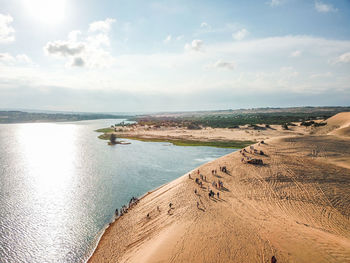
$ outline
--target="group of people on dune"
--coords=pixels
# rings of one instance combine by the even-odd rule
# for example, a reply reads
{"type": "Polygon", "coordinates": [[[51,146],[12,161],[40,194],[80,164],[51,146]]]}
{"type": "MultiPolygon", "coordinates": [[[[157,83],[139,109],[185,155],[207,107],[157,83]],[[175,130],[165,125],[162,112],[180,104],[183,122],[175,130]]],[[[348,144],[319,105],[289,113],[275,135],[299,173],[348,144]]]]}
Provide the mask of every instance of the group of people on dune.
{"type": "MultiPolygon", "coordinates": [[[[199,178],[197,176],[195,179],[195,183],[200,186],[201,190],[203,187],[203,182],[207,182],[207,177],[200,173],[200,172],[199,168],[196,173],[199,178]]],[[[224,188],[224,184],[223,181],[219,180],[216,182],[214,179],[211,184],[212,186],[213,187],[219,190],[224,188]]],[[[208,187],[208,197],[210,198],[214,198],[216,195],[218,199],[220,198],[220,194],[219,192],[215,193],[212,189],[211,190],[209,184],[208,187]]],[[[219,169],[223,172],[228,173],[226,166],[220,166],[219,169]]],[[[214,170],[211,171],[211,172],[213,176],[217,176],[218,174],[216,169],[214,170]]],[[[198,194],[198,192],[196,188],[194,191],[194,192],[197,196],[198,194]]],[[[188,174],[189,179],[192,179],[191,174],[188,174]]],[[[199,208],[199,202],[197,202],[197,208],[199,208]]]]}
{"type": "Polygon", "coordinates": [[[139,202],[139,199],[136,197],[132,197],[130,200],[128,205],[123,205],[120,209],[119,211],[118,207],[115,211],[115,215],[117,219],[119,216],[123,216],[124,214],[128,212],[128,210],[132,208],[134,206],[139,202]]]}
{"type": "MultiPolygon", "coordinates": [[[[250,146],[249,147],[249,151],[246,150],[246,148],[243,148],[243,149],[239,151],[242,156],[241,161],[243,163],[262,163],[262,161],[260,162],[254,162],[252,161],[261,160],[261,159],[252,160],[254,159],[246,154],[250,154],[266,155],[262,150],[255,149],[253,145],[252,145],[250,146]]],[[[260,144],[264,144],[264,141],[260,141],[258,145],[260,146],[260,144]]]]}

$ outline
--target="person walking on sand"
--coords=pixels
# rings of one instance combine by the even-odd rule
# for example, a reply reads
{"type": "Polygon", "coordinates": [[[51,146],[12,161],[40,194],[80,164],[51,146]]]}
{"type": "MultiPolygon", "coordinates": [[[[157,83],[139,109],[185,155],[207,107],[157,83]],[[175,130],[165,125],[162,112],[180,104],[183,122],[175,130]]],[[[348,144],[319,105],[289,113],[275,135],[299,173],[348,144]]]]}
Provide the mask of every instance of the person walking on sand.
{"type": "Polygon", "coordinates": [[[197,196],[197,189],[195,189],[194,192],[197,196]]]}
{"type": "Polygon", "coordinates": [[[172,209],[172,203],[169,203],[169,208],[172,209]]]}
{"type": "Polygon", "coordinates": [[[219,196],[219,192],[217,192],[217,196],[218,200],[220,197],[219,196]]]}

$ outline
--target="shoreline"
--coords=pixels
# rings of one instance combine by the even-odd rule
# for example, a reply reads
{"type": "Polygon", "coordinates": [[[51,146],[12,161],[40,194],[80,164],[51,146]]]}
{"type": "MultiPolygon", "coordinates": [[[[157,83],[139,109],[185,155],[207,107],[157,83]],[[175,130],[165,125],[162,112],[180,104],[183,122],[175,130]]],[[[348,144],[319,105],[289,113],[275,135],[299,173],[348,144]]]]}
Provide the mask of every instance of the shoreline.
{"type": "MultiPolygon", "coordinates": [[[[344,137],[326,134],[321,129],[319,134],[273,138],[266,140],[264,144],[255,144],[244,151],[236,151],[209,162],[147,193],[138,204],[112,224],[102,235],[96,248],[87,262],[209,262],[266,262],[274,256],[280,262],[350,262],[350,215],[349,176],[350,169],[338,161],[350,162],[350,136],[344,137]],[[246,157],[261,159],[263,163],[251,164],[243,161],[246,157]],[[213,189],[215,196],[209,195],[213,189]],[[261,150],[265,155],[258,155],[261,150]]],[[[336,123],[337,129],[342,129],[346,126],[336,123]]]]}
{"type": "Polygon", "coordinates": [[[215,128],[205,127],[193,130],[185,127],[170,127],[148,126],[137,124],[126,126],[116,126],[98,129],[95,132],[103,133],[97,137],[100,139],[105,140],[109,140],[111,135],[114,134],[118,138],[150,142],[165,142],[180,146],[204,146],[224,148],[243,148],[255,143],[272,138],[287,136],[298,136],[308,134],[311,128],[293,124],[294,125],[285,130],[281,125],[260,125],[262,126],[243,125],[236,128],[215,128]]]}
{"type": "MultiPolygon", "coordinates": [[[[113,220],[106,224],[102,230],[101,230],[97,236],[95,243],[94,241],[94,246],[92,246],[91,252],[89,252],[86,258],[87,259],[83,261],[86,262],[86,263],[90,261],[90,259],[93,255],[99,244],[101,239],[105,233],[107,229],[111,227],[113,224],[117,222],[120,217],[115,217],[115,214],[113,217],[113,220]]],[[[140,200],[141,200],[146,197],[146,196],[159,189],[160,189],[170,183],[171,181],[169,182],[164,184],[158,187],[157,187],[150,191],[148,191],[139,197],[136,197],[140,200]]],[[[179,179],[181,177],[180,175],[179,179]]]]}
{"type": "MultiPolygon", "coordinates": [[[[101,240],[101,239],[107,230],[121,218],[121,216],[115,217],[114,215],[113,219],[115,219],[106,224],[104,228],[100,231],[97,240],[96,238],[95,246],[94,244],[91,254],[89,251],[89,254],[84,262],[88,263],[95,252],[101,240]]],[[[159,186],[143,194],[139,197],[137,197],[139,201],[143,200],[144,198],[153,193],[165,187],[175,181],[180,179],[180,178],[184,177],[189,173],[191,173],[198,169],[198,167],[194,169],[183,175],[182,175],[175,179],[159,186]]]]}

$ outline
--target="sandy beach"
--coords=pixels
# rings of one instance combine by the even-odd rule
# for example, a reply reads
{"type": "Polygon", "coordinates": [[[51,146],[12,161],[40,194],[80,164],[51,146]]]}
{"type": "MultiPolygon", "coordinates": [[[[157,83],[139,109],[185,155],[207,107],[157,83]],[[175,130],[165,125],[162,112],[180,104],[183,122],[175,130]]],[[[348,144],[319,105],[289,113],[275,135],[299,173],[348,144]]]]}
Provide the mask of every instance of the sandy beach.
{"type": "Polygon", "coordinates": [[[118,127],[115,133],[117,137],[126,138],[155,139],[189,140],[200,141],[259,141],[277,137],[302,135],[310,133],[311,129],[310,127],[299,126],[299,122],[296,126],[289,126],[289,130],[283,130],[281,125],[270,125],[269,129],[262,125],[259,126],[260,129],[255,129],[247,125],[241,126],[238,128],[213,128],[209,127],[198,130],[191,130],[181,127],[171,128],[173,127],[163,127],[159,128],[136,125],[129,127],[122,128],[118,127]]]}
{"type": "Polygon", "coordinates": [[[242,162],[243,155],[238,151],[215,160],[204,165],[146,195],[139,203],[118,219],[106,230],[89,262],[271,262],[271,257],[275,256],[278,262],[350,262],[350,133],[350,113],[341,113],[327,120],[327,126],[322,127],[311,135],[304,131],[295,131],[294,134],[272,137],[260,136],[266,143],[253,145],[255,149],[263,151],[265,155],[259,155],[255,153],[245,153],[246,157],[263,159],[264,165],[255,165],[242,162]],[[218,183],[219,179],[224,185],[219,189],[213,186],[213,182],[218,183]],[[215,197],[208,197],[208,187],[215,192],[215,197]],[[195,181],[196,177],[203,183],[201,188],[195,181]],[[227,167],[227,172],[219,171],[222,166],[227,167]],[[211,172],[217,170],[216,175],[211,172]]]}

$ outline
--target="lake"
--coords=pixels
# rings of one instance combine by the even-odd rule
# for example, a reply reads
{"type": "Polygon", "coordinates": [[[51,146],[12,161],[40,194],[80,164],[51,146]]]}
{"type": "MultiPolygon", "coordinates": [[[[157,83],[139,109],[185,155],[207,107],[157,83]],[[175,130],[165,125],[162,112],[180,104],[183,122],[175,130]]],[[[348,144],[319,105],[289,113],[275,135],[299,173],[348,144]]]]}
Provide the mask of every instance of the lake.
{"type": "Polygon", "coordinates": [[[106,226],[113,218],[115,209],[127,204],[132,196],[139,196],[184,174],[202,164],[236,150],[210,147],[187,147],[175,146],[167,143],[144,142],[132,140],[124,140],[132,143],[128,145],[108,146],[106,141],[98,139],[98,134],[94,130],[112,125],[123,120],[95,120],[67,123],[40,123],[0,125],[0,262],[85,262],[95,247],[98,239],[106,226]]]}

